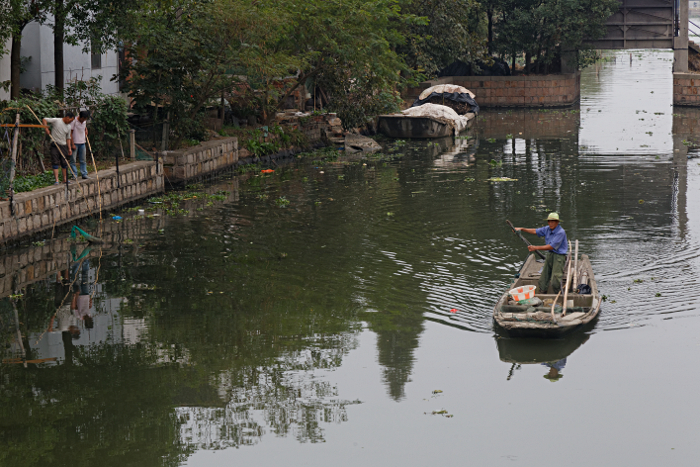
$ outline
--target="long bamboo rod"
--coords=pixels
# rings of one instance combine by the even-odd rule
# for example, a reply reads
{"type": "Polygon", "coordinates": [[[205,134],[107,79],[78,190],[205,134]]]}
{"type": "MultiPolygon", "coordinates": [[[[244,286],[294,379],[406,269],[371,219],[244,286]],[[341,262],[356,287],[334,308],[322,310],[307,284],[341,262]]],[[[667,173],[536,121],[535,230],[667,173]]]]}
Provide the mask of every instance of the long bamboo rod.
{"type": "MultiPolygon", "coordinates": [[[[44,125],[30,124],[18,124],[19,128],[43,128],[45,129],[49,127],[44,125]]],[[[14,124],[0,124],[0,127],[16,127],[16,125],[14,124]]]]}
{"type": "Polygon", "coordinates": [[[569,257],[567,273],[567,278],[564,291],[564,295],[563,299],[564,301],[562,311],[562,317],[566,316],[567,306],[567,302],[569,287],[571,280],[571,271],[572,267],[571,254],[572,254],[571,249],[571,243],[569,240],[568,245],[569,257]]]}

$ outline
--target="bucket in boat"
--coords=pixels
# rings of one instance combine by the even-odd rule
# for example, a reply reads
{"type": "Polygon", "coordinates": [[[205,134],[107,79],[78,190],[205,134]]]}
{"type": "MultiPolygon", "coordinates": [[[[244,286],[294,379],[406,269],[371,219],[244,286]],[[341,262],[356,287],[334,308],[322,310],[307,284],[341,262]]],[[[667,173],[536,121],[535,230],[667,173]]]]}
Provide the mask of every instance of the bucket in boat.
{"type": "Polygon", "coordinates": [[[510,290],[509,293],[513,300],[517,301],[526,300],[531,298],[535,296],[535,292],[536,286],[532,285],[528,285],[526,286],[518,287],[510,290]]]}

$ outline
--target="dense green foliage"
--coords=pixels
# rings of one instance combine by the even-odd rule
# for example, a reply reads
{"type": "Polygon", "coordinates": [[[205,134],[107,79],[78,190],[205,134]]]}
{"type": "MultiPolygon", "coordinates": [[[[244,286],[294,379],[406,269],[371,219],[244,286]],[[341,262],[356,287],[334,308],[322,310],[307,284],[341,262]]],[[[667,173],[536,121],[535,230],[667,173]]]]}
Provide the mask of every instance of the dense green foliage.
{"type": "Polygon", "coordinates": [[[506,57],[523,55],[527,66],[532,60],[537,62],[537,69],[529,71],[547,72],[552,65],[557,66],[556,61],[560,58],[562,51],[579,50],[585,38],[598,38],[605,34],[605,22],[619,6],[618,0],[492,0],[495,10],[496,32],[493,47],[496,52],[506,57]]]}
{"type": "Polygon", "coordinates": [[[425,1],[415,0],[408,0],[402,3],[405,10],[425,20],[408,25],[408,41],[399,48],[411,67],[428,75],[433,75],[456,60],[470,63],[486,57],[486,17],[481,4],[476,0],[429,0],[425,1]]]}
{"type": "MultiPolygon", "coordinates": [[[[288,106],[304,108],[308,93],[338,114],[347,129],[361,126],[376,114],[398,110],[398,92],[406,85],[435,74],[458,59],[474,68],[474,72],[494,57],[525,62],[527,73],[556,71],[562,52],[580,49],[585,38],[597,38],[605,32],[604,22],[618,6],[616,0],[341,0],[165,0],[123,1],[118,8],[106,1],[66,0],[61,7],[66,13],[63,33],[68,44],[89,43],[98,50],[118,46],[126,50],[119,76],[139,113],[150,113],[156,122],[168,120],[177,144],[184,140],[205,140],[205,119],[210,109],[216,109],[223,95],[240,111],[241,117],[255,116],[258,123],[270,124],[276,113],[288,106]]],[[[38,1],[30,8],[20,0],[12,0],[0,10],[7,12],[0,21],[0,39],[10,36],[31,18],[41,21],[62,2],[38,1]]],[[[104,130],[105,139],[96,143],[101,152],[115,139],[116,128],[124,129],[123,110],[116,101],[104,98],[103,122],[92,123],[104,130]]],[[[66,89],[66,103],[70,100],[72,90],[66,89]]]]}
{"type": "Polygon", "coordinates": [[[342,81],[333,94],[333,104],[342,115],[349,101],[354,110],[361,106],[363,116],[373,115],[374,109],[386,102],[386,96],[380,92],[394,90],[403,78],[397,72],[410,72],[401,56],[393,49],[405,39],[401,29],[410,19],[395,0],[354,0],[350,1],[326,0],[307,1],[302,4],[292,1],[215,0],[204,2],[152,0],[130,12],[131,20],[124,33],[130,44],[128,54],[139,59],[126,62],[121,75],[128,78],[126,89],[142,111],[155,104],[163,107],[163,115],[168,115],[177,138],[197,138],[201,136],[205,107],[214,104],[223,92],[252,109],[261,123],[269,123],[297,89],[306,95],[306,87],[315,87],[318,81],[342,81]]]}

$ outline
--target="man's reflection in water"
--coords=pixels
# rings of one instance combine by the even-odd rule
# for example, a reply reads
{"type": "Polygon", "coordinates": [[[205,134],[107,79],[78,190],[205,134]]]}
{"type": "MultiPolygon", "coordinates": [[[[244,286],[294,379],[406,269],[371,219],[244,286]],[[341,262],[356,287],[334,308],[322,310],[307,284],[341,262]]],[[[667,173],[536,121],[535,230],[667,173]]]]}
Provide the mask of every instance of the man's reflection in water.
{"type": "Polygon", "coordinates": [[[70,277],[67,270],[58,275],[55,294],[55,304],[57,311],[51,319],[47,330],[49,342],[54,341],[51,336],[60,334],[65,354],[65,364],[71,365],[73,357],[74,345],[73,341],[79,339],[81,335],[81,322],[85,329],[92,329],[94,325],[90,310],[92,305],[91,286],[89,275],[89,263],[87,259],[72,263],[70,267],[70,277]],[[70,294],[70,298],[65,297],[70,294]]]}
{"type": "Polygon", "coordinates": [[[72,272],[73,292],[71,303],[71,309],[79,320],[83,321],[86,329],[92,329],[94,325],[90,310],[92,308],[91,285],[89,274],[89,264],[87,260],[84,260],[80,263],[73,264],[71,268],[72,272]],[[79,270],[80,268],[80,276],[78,277],[79,270]]]}
{"type": "Polygon", "coordinates": [[[543,366],[549,367],[549,372],[543,377],[553,382],[556,382],[564,376],[559,371],[563,370],[566,364],[567,359],[566,357],[554,363],[542,363],[543,366]]]}

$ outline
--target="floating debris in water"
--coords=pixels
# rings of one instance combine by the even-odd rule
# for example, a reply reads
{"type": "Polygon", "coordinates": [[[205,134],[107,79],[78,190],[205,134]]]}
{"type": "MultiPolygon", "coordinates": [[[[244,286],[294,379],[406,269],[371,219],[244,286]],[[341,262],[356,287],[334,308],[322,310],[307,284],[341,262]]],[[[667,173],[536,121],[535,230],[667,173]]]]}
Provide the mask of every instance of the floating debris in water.
{"type": "Polygon", "coordinates": [[[514,179],[507,177],[493,177],[491,178],[490,178],[486,181],[497,182],[507,182],[516,181],[519,179],[514,179]]]}

